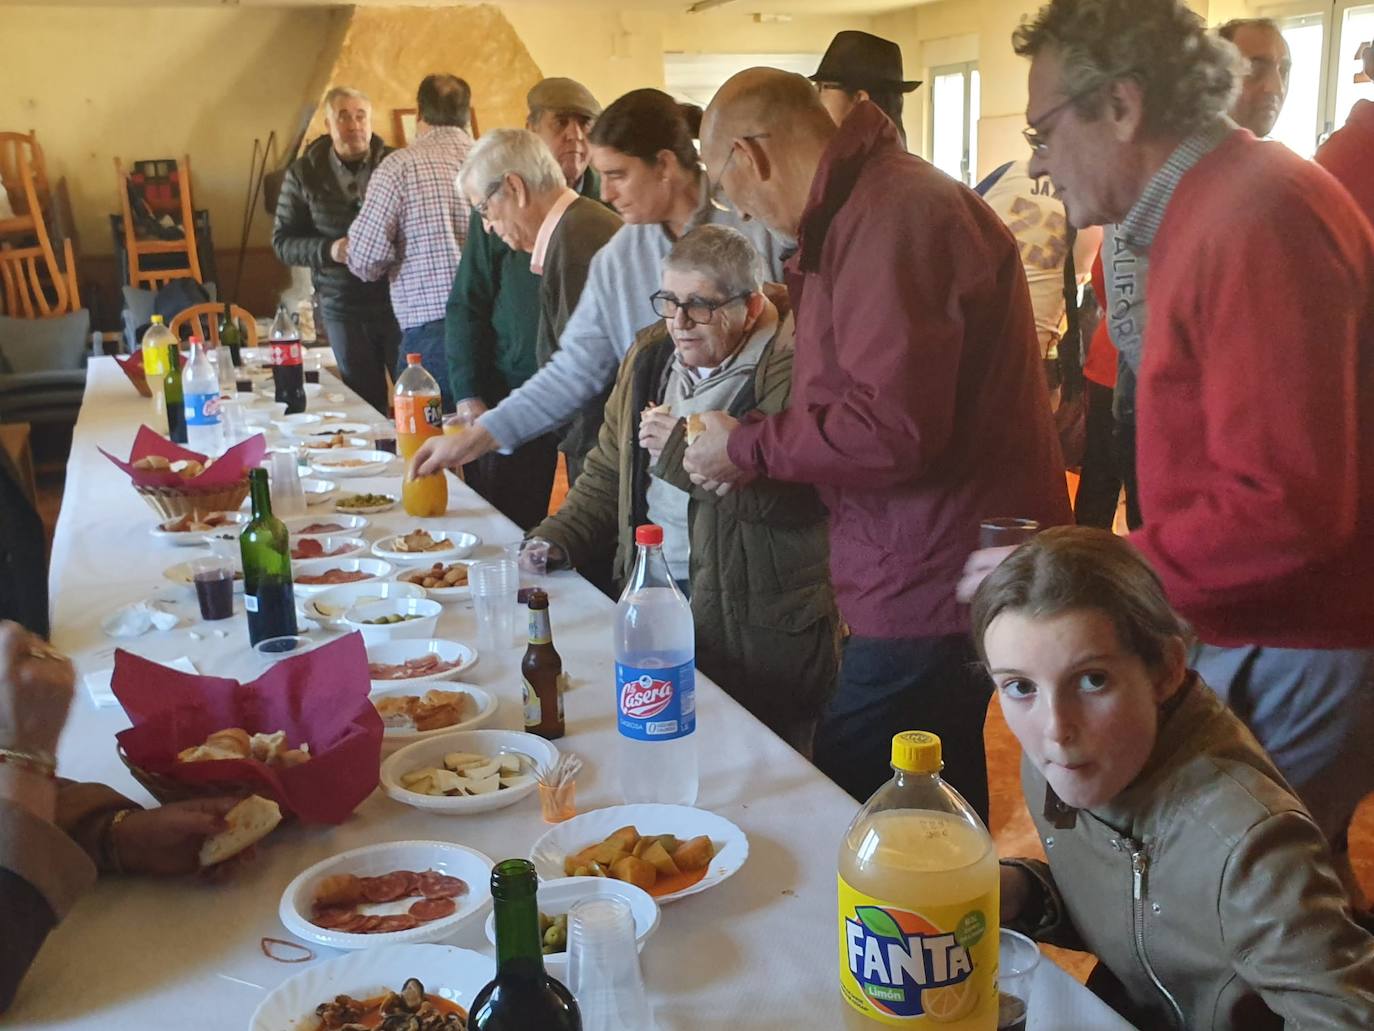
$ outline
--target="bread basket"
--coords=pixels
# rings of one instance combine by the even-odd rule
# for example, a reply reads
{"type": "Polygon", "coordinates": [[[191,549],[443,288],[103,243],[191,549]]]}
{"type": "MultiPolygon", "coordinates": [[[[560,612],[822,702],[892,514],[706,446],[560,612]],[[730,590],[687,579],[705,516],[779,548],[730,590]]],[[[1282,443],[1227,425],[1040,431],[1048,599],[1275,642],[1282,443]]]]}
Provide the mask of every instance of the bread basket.
{"type": "Polygon", "coordinates": [[[237,510],[248,495],[249,487],[247,477],[230,487],[199,491],[180,487],[159,487],[135,486],[136,490],[164,521],[195,513],[204,513],[237,510]]]}
{"type": "Polygon", "coordinates": [[[122,745],[117,743],[117,754],[137,782],[142,786],[161,804],[184,801],[200,798],[247,795],[262,792],[262,785],[249,783],[240,784],[218,781],[199,783],[188,783],[160,774],[150,772],[136,765],[127,755],[122,745]]]}

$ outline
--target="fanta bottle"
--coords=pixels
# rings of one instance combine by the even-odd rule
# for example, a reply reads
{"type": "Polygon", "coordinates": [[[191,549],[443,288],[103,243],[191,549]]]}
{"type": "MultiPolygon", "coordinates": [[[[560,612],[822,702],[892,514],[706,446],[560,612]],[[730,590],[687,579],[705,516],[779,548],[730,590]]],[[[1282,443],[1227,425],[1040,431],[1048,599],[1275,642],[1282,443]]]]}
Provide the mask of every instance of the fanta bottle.
{"type": "Polygon", "coordinates": [[[405,511],[414,517],[431,517],[443,515],[447,508],[448,494],[447,483],[443,473],[417,478],[411,476],[409,462],[426,438],[442,433],[442,404],[440,386],[421,363],[421,355],[411,352],[407,357],[407,368],[396,381],[394,403],[398,453],[408,464],[402,486],[402,500],[405,511]]]}
{"type": "Polygon", "coordinates": [[[999,864],[990,834],[967,802],[938,776],[942,765],[940,739],[931,733],[911,731],[894,736],[892,748],[893,779],[874,793],[849,826],[839,852],[839,970],[846,1028],[870,1031],[883,1025],[946,1031],[996,1031],[998,1022],[999,864]]]}

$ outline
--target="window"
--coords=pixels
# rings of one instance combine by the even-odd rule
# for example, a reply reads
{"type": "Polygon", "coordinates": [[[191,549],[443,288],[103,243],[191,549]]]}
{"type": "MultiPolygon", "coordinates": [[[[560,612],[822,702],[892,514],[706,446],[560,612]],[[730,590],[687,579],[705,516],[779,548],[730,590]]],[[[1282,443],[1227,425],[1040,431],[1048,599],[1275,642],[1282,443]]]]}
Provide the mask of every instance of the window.
{"type": "Polygon", "coordinates": [[[980,76],[976,63],[969,63],[938,67],[931,69],[929,151],[932,163],[951,176],[971,186],[977,165],[978,122],[980,115],[980,76]]]}
{"type": "Polygon", "coordinates": [[[1259,13],[1277,19],[1294,57],[1289,96],[1272,136],[1303,156],[1311,157],[1323,137],[1344,124],[1357,99],[1374,99],[1374,83],[1356,80],[1361,67],[1358,55],[1361,45],[1374,39],[1374,4],[1366,0],[1310,0],[1262,9],[1259,13]]]}

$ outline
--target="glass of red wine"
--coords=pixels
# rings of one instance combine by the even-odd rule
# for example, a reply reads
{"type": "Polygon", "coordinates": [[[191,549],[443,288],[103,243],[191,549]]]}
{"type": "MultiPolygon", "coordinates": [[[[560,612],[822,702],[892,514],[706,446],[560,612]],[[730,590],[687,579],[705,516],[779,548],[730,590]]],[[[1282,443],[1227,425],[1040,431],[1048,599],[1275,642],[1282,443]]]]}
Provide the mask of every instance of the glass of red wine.
{"type": "Polygon", "coordinates": [[[194,560],[191,564],[192,576],[202,619],[212,621],[227,619],[233,616],[233,595],[236,570],[231,560],[218,555],[194,560]]]}

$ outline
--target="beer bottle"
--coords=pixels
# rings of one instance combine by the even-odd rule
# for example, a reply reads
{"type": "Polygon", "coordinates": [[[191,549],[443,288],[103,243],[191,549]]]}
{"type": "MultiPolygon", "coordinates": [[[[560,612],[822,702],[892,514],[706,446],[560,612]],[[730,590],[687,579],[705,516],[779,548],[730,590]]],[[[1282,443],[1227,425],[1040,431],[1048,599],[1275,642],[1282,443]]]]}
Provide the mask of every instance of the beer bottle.
{"type": "Polygon", "coordinates": [[[243,569],[245,606],[251,645],[266,639],[297,634],[297,627],[287,527],[272,514],[267,470],[255,467],[249,474],[253,517],[241,534],[240,543],[243,569]]]}
{"type": "Polygon", "coordinates": [[[561,685],[562,661],[552,642],[548,598],[546,591],[535,588],[529,598],[528,646],[521,665],[526,732],[551,740],[562,737],[566,733],[561,685]]]}
{"type": "Polygon", "coordinates": [[[582,1025],[579,1008],[570,990],[545,972],[537,906],[537,876],[533,864],[523,859],[509,859],[496,864],[490,881],[495,917],[497,971],[495,979],[482,989],[472,1003],[468,1025],[470,1031],[581,1031],[582,1025]]]}
{"type": "Polygon", "coordinates": [[[168,437],[172,442],[184,445],[188,444],[188,434],[184,406],[184,397],[182,385],[182,371],[180,365],[179,345],[175,342],[167,344],[167,368],[163,376],[163,387],[168,425],[168,437]]]}

